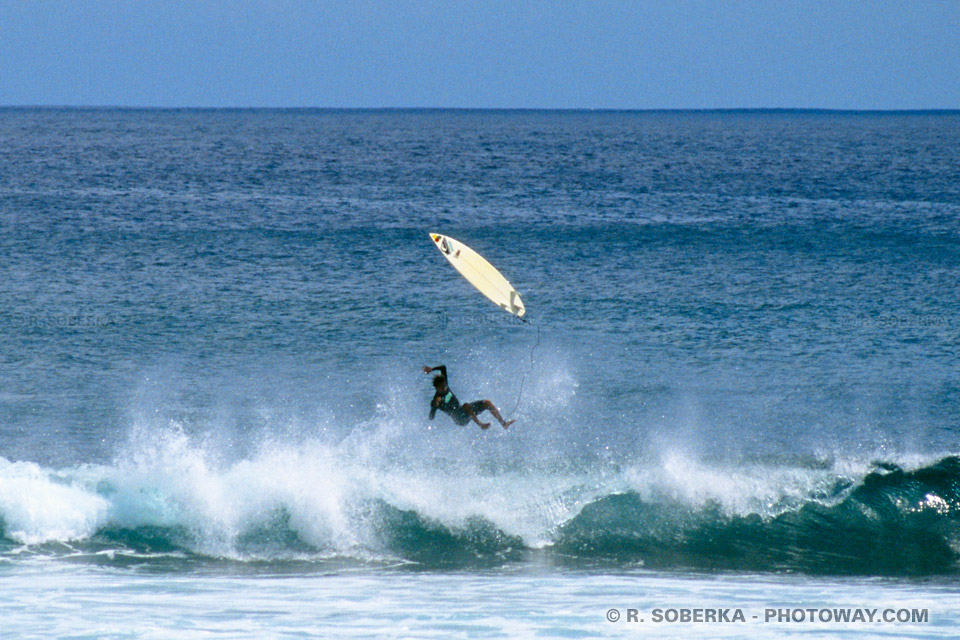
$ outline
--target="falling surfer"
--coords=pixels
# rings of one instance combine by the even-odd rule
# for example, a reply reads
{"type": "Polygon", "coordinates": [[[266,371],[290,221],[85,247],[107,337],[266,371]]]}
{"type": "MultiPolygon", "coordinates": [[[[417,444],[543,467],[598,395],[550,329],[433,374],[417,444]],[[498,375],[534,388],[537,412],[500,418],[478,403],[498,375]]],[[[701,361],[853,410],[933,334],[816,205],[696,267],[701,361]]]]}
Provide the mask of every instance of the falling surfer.
{"type": "Polygon", "coordinates": [[[447,372],[444,364],[436,367],[423,366],[423,371],[427,374],[437,371],[440,373],[433,378],[435,393],[431,402],[431,407],[429,418],[433,419],[438,409],[449,415],[460,426],[466,425],[472,420],[483,429],[490,428],[490,423],[481,422],[478,417],[483,411],[489,410],[506,430],[515,420],[505,421],[494,404],[489,400],[482,400],[461,404],[449,388],[447,382],[447,372]]]}

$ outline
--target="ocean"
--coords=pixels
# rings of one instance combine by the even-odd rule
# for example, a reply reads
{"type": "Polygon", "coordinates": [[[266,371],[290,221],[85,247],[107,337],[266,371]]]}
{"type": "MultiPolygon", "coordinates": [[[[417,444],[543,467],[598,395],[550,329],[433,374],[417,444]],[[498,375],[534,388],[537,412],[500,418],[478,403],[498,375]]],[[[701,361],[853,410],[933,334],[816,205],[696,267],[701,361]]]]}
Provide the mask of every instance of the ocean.
{"type": "Polygon", "coordinates": [[[960,114],[779,111],[192,110],[0,108],[0,634],[18,638],[230,638],[955,637],[960,616],[960,114]],[[481,297],[434,248],[428,232],[449,234],[485,255],[523,295],[528,322],[521,322],[481,297]],[[444,414],[428,420],[432,387],[422,368],[443,364],[460,400],[491,399],[514,426],[458,427],[444,414]]]}

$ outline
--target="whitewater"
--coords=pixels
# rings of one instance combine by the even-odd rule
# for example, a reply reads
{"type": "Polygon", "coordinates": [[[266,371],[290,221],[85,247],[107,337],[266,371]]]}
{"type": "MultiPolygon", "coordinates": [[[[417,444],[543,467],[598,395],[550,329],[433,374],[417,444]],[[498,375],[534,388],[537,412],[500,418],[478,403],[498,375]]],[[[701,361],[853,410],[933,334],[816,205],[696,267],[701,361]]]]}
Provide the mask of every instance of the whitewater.
{"type": "Polygon", "coordinates": [[[116,464],[47,469],[30,462],[0,461],[0,508],[5,558],[32,554],[80,558],[102,556],[142,563],[228,559],[237,562],[275,560],[323,561],[463,567],[499,566],[510,561],[539,561],[578,566],[605,561],[625,561],[651,567],[786,570],[847,574],[955,573],[958,567],[953,515],[960,499],[960,458],[947,458],[909,469],[863,462],[811,460],[806,464],[776,464],[743,461],[734,468],[711,466],[671,453],[655,464],[609,464],[583,470],[505,464],[493,468],[442,457],[402,456],[404,433],[386,427],[367,433],[361,447],[352,438],[333,446],[316,441],[260,443],[251,457],[231,462],[174,426],[162,432],[139,432],[116,464]]]}

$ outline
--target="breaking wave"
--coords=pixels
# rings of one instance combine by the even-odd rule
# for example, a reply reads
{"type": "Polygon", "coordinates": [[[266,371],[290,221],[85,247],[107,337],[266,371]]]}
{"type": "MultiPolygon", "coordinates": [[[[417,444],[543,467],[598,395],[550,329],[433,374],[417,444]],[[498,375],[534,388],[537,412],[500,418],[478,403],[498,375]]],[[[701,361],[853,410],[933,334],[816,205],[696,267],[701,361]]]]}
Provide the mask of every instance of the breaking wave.
{"type": "Polygon", "coordinates": [[[103,561],[311,561],[333,559],[363,562],[397,562],[419,566],[484,567],[530,560],[575,566],[593,563],[699,570],[793,571],[824,574],[921,575],[957,572],[960,567],[960,458],[951,456],[905,468],[891,463],[860,464],[831,461],[711,465],[668,454],[655,463],[598,467],[581,472],[535,465],[487,469],[475,466],[389,464],[327,444],[305,441],[293,446],[267,442],[245,459],[225,463],[178,430],[171,430],[128,452],[111,465],[85,465],[59,470],[0,458],[0,558],[46,555],[97,558],[103,561]]]}

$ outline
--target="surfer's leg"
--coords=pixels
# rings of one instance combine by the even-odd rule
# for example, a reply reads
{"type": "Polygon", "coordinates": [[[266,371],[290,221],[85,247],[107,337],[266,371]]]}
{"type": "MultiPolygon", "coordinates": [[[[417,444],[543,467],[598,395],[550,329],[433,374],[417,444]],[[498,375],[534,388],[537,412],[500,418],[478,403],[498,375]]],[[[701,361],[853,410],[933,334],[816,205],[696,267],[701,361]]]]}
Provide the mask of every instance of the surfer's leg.
{"type": "Polygon", "coordinates": [[[489,410],[504,428],[506,428],[515,421],[505,421],[494,404],[488,400],[483,400],[474,404],[476,404],[482,407],[483,410],[489,410]]]}
{"type": "Polygon", "coordinates": [[[488,429],[491,424],[482,422],[478,419],[478,413],[482,412],[484,409],[477,407],[478,403],[468,403],[461,406],[461,411],[480,426],[483,429],[488,429]],[[479,408],[479,411],[475,410],[479,408]]]}

